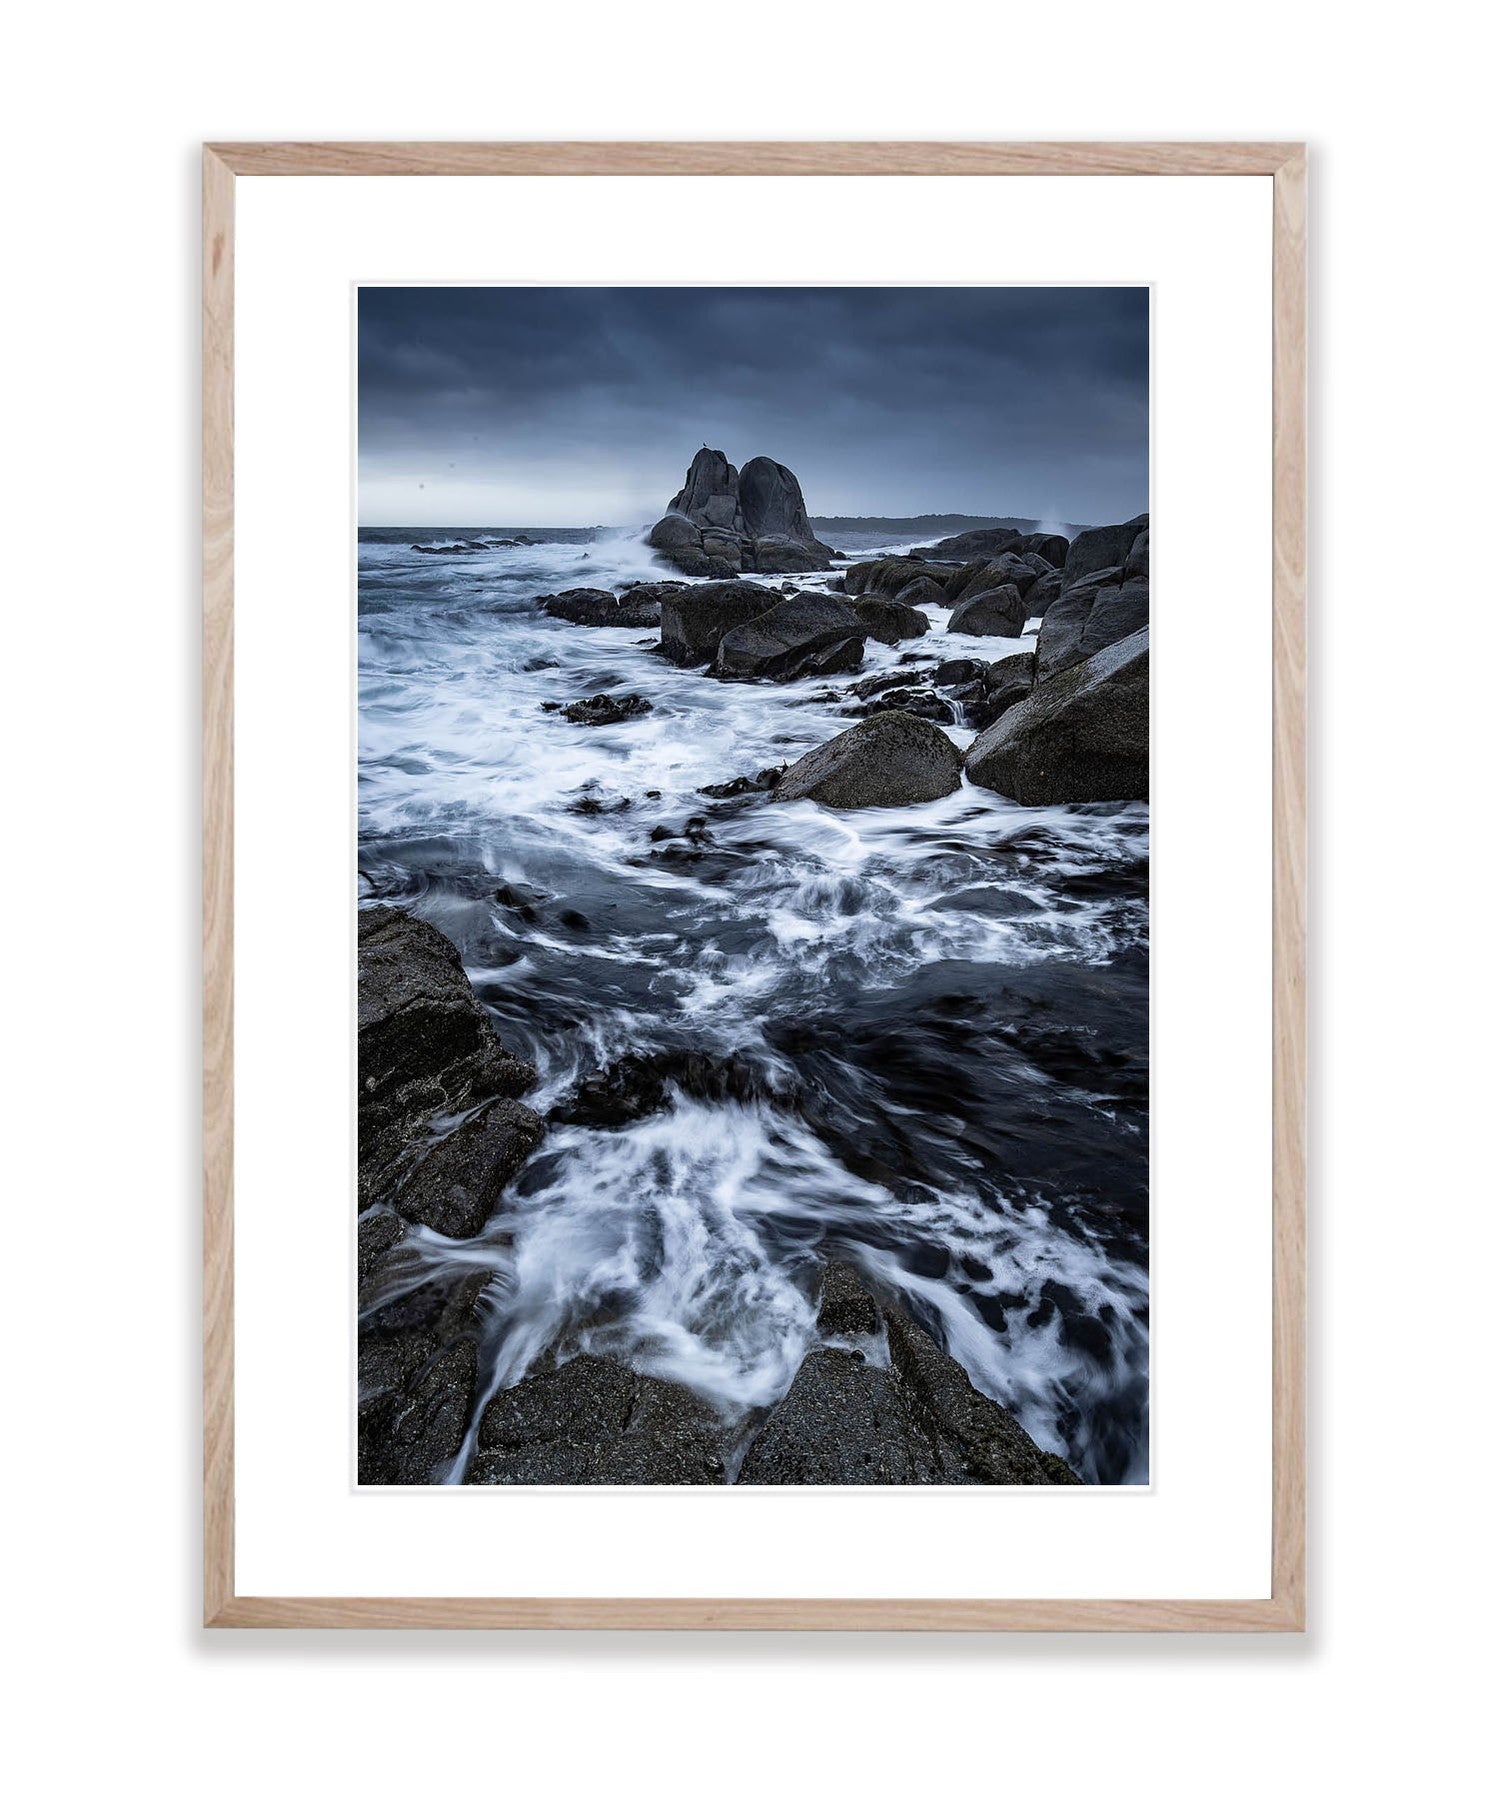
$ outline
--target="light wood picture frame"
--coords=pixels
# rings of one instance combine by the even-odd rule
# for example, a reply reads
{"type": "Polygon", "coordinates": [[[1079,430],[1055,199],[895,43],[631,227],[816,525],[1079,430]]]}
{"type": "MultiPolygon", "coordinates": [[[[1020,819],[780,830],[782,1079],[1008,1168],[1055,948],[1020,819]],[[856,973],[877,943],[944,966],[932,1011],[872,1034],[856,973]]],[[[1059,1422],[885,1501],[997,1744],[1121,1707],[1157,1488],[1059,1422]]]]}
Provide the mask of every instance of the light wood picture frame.
{"type": "Polygon", "coordinates": [[[1306,1502],[1306,147],[1296,143],[221,143],[203,149],[203,1227],[204,1624],[213,1627],[1295,1632],[1305,1627],[1306,1502]],[[233,1279],[234,757],[234,378],[235,181],[241,176],[1268,176],[1273,181],[1273,1171],[1271,1594],[1266,1599],[997,1599],[279,1597],[238,1591],[235,1576],[233,1279]]]}

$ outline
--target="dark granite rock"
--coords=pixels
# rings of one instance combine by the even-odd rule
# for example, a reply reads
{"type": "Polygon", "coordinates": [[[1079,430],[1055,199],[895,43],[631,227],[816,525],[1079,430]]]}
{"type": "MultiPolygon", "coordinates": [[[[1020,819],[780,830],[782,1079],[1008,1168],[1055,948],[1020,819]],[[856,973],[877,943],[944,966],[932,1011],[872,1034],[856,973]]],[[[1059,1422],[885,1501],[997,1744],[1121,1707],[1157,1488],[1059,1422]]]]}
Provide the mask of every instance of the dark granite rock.
{"type": "Polygon", "coordinates": [[[724,1430],[716,1412],[686,1389],[584,1354],[554,1368],[535,1373],[491,1399],[479,1424],[478,1450],[465,1476],[468,1484],[716,1484],[724,1481],[724,1430]]]}
{"type": "Polygon", "coordinates": [[[473,1340],[463,1339],[444,1346],[420,1332],[410,1332],[388,1337],[372,1337],[361,1343],[359,1363],[359,1482],[368,1485],[430,1484],[441,1480],[462,1446],[475,1400],[478,1355],[473,1340]]]}
{"type": "Polygon", "coordinates": [[[618,595],[603,589],[567,589],[559,594],[539,596],[538,603],[547,614],[573,623],[591,627],[645,628],[660,623],[660,600],[642,587],[618,595]]]}
{"type": "Polygon", "coordinates": [[[1037,638],[1038,681],[1044,682],[1102,649],[1145,627],[1149,622],[1149,583],[1144,579],[1126,576],[1122,566],[1097,570],[1064,589],[1047,611],[1037,638]]]}
{"type": "Polygon", "coordinates": [[[899,711],[880,711],[805,755],[788,769],[773,794],[773,803],[807,798],[836,809],[915,804],[944,796],[960,786],[962,759],[952,742],[935,724],[899,711]]]}
{"type": "Polygon", "coordinates": [[[387,1201],[404,1218],[452,1238],[473,1237],[484,1227],[508,1181],[537,1147],[545,1127],[532,1108],[510,1098],[491,1101],[419,1156],[387,1201]]]}
{"type": "Polygon", "coordinates": [[[684,486],[672,500],[667,514],[649,533],[648,544],[686,574],[723,575],[743,569],[764,573],[796,573],[827,569],[834,553],[814,537],[798,481],[789,469],[766,457],[756,457],[738,471],[721,452],[705,447],[694,456],[684,486]]]}
{"type": "Polygon", "coordinates": [[[948,621],[947,628],[949,633],[966,635],[1019,637],[1022,633],[1028,616],[1027,606],[1019,591],[1011,584],[975,593],[956,606],[948,621]]]}
{"type": "Polygon", "coordinates": [[[968,779],[1027,805],[1149,798],[1149,629],[1143,629],[1037,685],[1028,698],[1006,711],[970,748],[965,762],[968,779]]]}
{"type": "Polygon", "coordinates": [[[849,602],[867,634],[887,646],[923,635],[930,629],[930,620],[912,604],[859,595],[849,602]]]}
{"type": "Polygon", "coordinates": [[[829,1337],[868,1336],[883,1325],[889,1350],[889,1369],[882,1369],[853,1349],[821,1348],[807,1354],[790,1388],[750,1446],[739,1475],[740,1484],[886,1484],[893,1485],[972,1484],[1039,1485],[1081,1484],[1064,1460],[1041,1450],[1008,1411],[976,1390],[961,1367],[897,1306],[879,1306],[849,1268],[834,1264],[825,1277],[818,1332],[829,1337]]]}
{"type": "Polygon", "coordinates": [[[1080,532],[1070,545],[1063,566],[1064,590],[1071,588],[1087,577],[1103,569],[1123,567],[1129,560],[1137,540],[1149,528],[1149,514],[1142,514],[1132,520],[1119,524],[1096,527],[1080,532]]]}
{"type": "Polygon", "coordinates": [[[780,601],[762,615],[723,633],[715,661],[715,672],[724,677],[746,679],[754,678],[789,679],[808,672],[830,672],[835,667],[847,667],[848,646],[857,645],[856,667],[862,655],[866,628],[850,604],[833,595],[808,593],[780,601]],[[830,661],[827,651],[836,653],[830,661]]]}
{"type": "Polygon", "coordinates": [[[765,613],[778,603],[778,594],[769,587],[746,581],[720,581],[661,595],[661,654],[683,667],[712,661],[726,632],[765,613]]]}
{"type": "Polygon", "coordinates": [[[856,1273],[847,1263],[835,1261],[825,1265],[815,1327],[820,1337],[856,1337],[872,1335],[881,1329],[880,1313],[873,1298],[860,1282],[856,1273]]]}
{"type": "Polygon", "coordinates": [[[986,558],[1017,542],[1021,534],[1012,526],[976,529],[943,539],[925,548],[925,553],[929,558],[966,561],[978,558],[986,558]]]}
{"type": "Polygon", "coordinates": [[[489,1098],[514,1098],[535,1084],[535,1068],[506,1052],[464,974],[458,949],[431,925],[393,906],[363,908],[358,915],[358,1188],[360,1209],[382,1200],[402,1210],[397,1194],[415,1150],[429,1139],[434,1117],[460,1114],[489,1098]]]}
{"type": "Polygon", "coordinates": [[[653,710],[652,703],[642,695],[602,693],[567,705],[563,709],[563,716],[573,723],[589,726],[601,726],[612,725],[653,710]]]}

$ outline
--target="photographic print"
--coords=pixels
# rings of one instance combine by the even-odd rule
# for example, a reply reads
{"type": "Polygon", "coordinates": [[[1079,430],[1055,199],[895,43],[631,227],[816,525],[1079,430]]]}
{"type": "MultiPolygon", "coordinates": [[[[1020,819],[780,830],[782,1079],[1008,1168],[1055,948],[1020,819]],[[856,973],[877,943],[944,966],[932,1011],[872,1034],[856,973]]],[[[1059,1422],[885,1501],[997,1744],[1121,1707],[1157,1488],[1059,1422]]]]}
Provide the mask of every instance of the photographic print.
{"type": "Polygon", "coordinates": [[[1149,1481],[1149,291],[1142,287],[364,287],[357,294],[358,409],[358,1479],[362,1485],[1137,1485],[1149,1481]]]}

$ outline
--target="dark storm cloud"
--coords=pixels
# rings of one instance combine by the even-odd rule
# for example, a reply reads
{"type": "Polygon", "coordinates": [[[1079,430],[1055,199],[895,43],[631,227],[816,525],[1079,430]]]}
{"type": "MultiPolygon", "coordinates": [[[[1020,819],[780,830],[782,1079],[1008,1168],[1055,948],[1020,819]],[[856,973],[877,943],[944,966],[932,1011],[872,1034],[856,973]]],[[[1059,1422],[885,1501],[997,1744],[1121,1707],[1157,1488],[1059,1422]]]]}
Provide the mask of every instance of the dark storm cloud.
{"type": "Polygon", "coordinates": [[[707,442],[737,463],[766,454],[796,470],[812,513],[900,514],[955,511],[1093,522],[1128,517],[1147,505],[1148,291],[1142,288],[547,289],[369,288],[361,290],[359,352],[361,515],[367,523],[620,523],[661,510],[695,450],[707,442]]]}

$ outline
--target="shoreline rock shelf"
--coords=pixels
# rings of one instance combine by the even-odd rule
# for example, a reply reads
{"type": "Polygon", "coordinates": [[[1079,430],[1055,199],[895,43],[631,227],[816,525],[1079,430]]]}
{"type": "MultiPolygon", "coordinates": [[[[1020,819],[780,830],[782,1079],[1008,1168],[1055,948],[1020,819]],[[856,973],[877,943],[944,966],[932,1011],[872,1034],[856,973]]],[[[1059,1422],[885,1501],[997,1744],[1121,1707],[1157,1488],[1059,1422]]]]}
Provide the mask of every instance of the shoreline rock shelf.
{"type": "MultiPolygon", "coordinates": [[[[464,976],[456,949],[431,926],[394,907],[375,906],[360,912],[360,1158],[371,1179],[360,1197],[359,1480],[372,1485],[432,1484],[460,1476],[469,1484],[720,1484],[734,1477],[746,1484],[1074,1484],[1078,1478],[1062,1459],[1041,1450],[1008,1411],[976,1390],[962,1368],[897,1303],[880,1301],[844,1263],[825,1265],[813,1345],[784,1396],[764,1415],[728,1420],[690,1389],[593,1354],[545,1355],[518,1382],[491,1396],[475,1420],[484,1374],[489,1268],[461,1263],[426,1275],[404,1252],[410,1224],[434,1221],[399,1210],[411,1187],[378,1149],[431,1128],[434,1106],[494,1084],[529,1083],[535,1072],[503,1049],[464,976]],[[461,1471],[458,1460],[476,1422],[475,1451],[461,1471]]],[[[501,1191],[541,1140],[542,1120],[514,1099],[501,1098],[438,1141],[422,1164],[442,1163],[442,1177],[423,1191],[445,1193],[458,1210],[444,1217],[445,1234],[473,1236],[493,1213],[501,1191]]]]}

